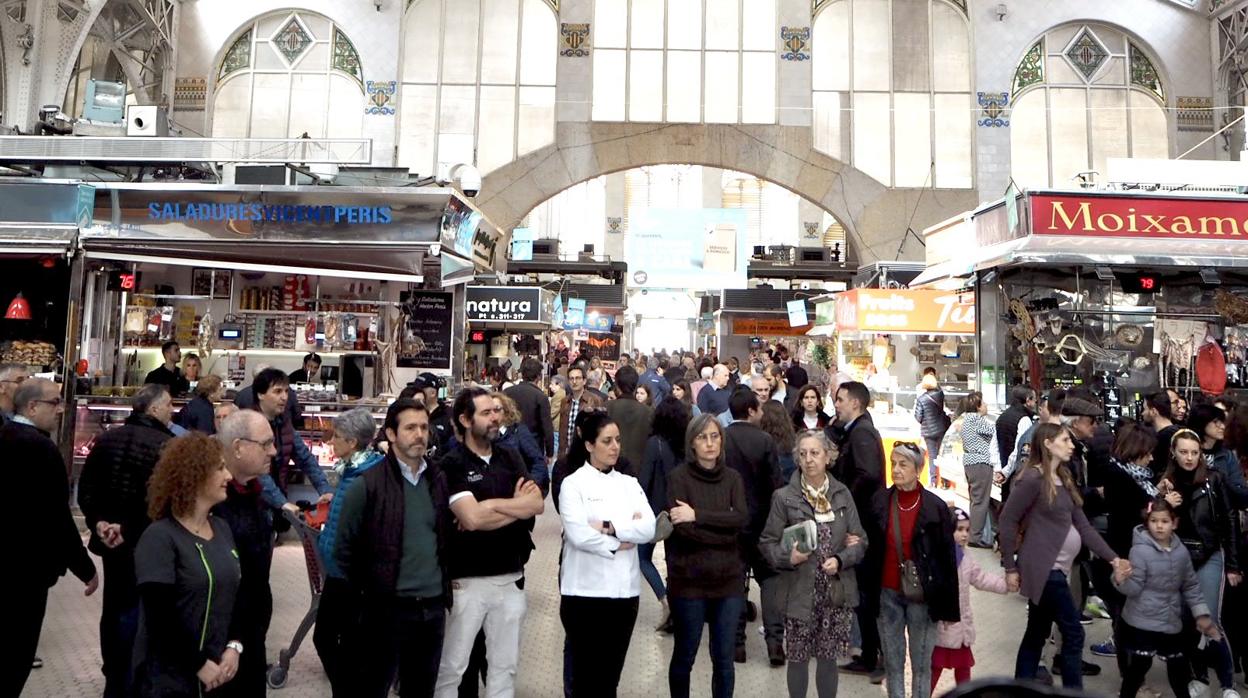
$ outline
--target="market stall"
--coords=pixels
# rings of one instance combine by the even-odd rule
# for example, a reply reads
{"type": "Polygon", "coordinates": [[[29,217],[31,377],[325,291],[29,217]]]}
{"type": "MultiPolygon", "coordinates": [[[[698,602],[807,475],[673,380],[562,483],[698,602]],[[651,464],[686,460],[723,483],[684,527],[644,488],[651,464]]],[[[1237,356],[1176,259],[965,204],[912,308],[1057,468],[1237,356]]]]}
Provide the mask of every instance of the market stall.
{"type": "Polygon", "coordinates": [[[204,374],[221,375],[230,393],[247,385],[261,366],[292,372],[302,368],[305,355],[315,352],[322,361],[322,381],[292,385],[304,409],[305,435],[314,451],[331,458],[321,434],[335,415],[358,406],[369,406],[380,419],[387,403],[415,374],[430,370],[450,373],[453,359],[455,297],[463,294],[440,289],[446,258],[460,254],[470,270],[476,257],[493,257],[488,244],[499,232],[450,190],[434,188],[389,189],[124,185],[99,186],[94,223],[81,232],[85,271],[83,335],[78,364],[82,371],[74,449],[84,457],[97,433],[126,415],[126,399],[163,360],[161,345],[178,341],[184,354],[197,353],[204,374]]]}
{"type": "Polygon", "coordinates": [[[1078,385],[1099,394],[1110,418],[1137,414],[1142,397],[1164,386],[1189,396],[1199,392],[1214,395],[1248,385],[1244,369],[1248,346],[1248,273],[1239,270],[1248,262],[1248,201],[1237,195],[1077,191],[1027,191],[966,214],[970,224],[945,239],[928,237],[928,252],[951,258],[931,265],[918,281],[962,285],[976,290],[982,317],[1002,320],[982,323],[980,336],[982,371],[986,397],[1003,405],[1008,386],[1023,383],[1039,389],[1078,385]],[[948,255],[949,246],[974,251],[971,255],[948,255]]]}
{"type": "Polygon", "coordinates": [[[538,286],[469,286],[465,289],[464,316],[467,324],[464,369],[465,380],[483,381],[487,371],[495,367],[518,370],[522,356],[544,356],[547,348],[547,333],[555,326],[556,314],[555,293],[538,286]]]}
{"type": "Polygon", "coordinates": [[[945,392],[947,406],[951,408],[970,390],[976,389],[975,362],[975,304],[973,295],[928,290],[858,288],[817,299],[816,318],[832,319],[832,326],[816,325],[811,331],[812,335],[834,338],[838,368],[856,380],[865,383],[872,392],[874,402],[869,409],[885,443],[885,450],[888,454],[897,441],[924,442],[912,413],[923,371],[927,367],[934,368],[945,392]]]}
{"type": "Polygon", "coordinates": [[[812,326],[810,319],[814,317],[814,298],[818,292],[765,288],[723,290],[719,309],[715,314],[719,337],[717,342],[720,358],[738,356],[744,363],[751,354],[781,345],[793,356],[798,358],[804,365],[812,365],[809,352],[812,343],[807,335],[812,326]]]}

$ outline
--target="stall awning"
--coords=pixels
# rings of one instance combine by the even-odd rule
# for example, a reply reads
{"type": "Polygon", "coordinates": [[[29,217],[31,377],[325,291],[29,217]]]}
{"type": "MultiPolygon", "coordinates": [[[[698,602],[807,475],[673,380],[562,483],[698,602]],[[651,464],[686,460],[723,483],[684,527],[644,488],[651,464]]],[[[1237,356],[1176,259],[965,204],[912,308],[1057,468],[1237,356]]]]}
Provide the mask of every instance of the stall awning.
{"type": "Polygon", "coordinates": [[[55,225],[30,225],[10,226],[0,225],[0,254],[6,257],[64,255],[70,251],[78,232],[77,226],[55,225]]]}
{"type": "Polygon", "coordinates": [[[1046,235],[1031,235],[1021,239],[983,249],[976,257],[975,268],[980,269],[1016,264],[1057,264],[1061,265],[1088,264],[1143,266],[1242,267],[1248,262],[1245,247],[1248,243],[1235,239],[1202,239],[1174,238],[1142,240],[1118,237],[1077,237],[1046,235]]]}
{"type": "Polygon", "coordinates": [[[256,240],[232,243],[214,240],[166,240],[83,237],[82,246],[87,257],[93,259],[241,270],[268,271],[350,278],[361,278],[418,283],[422,280],[421,267],[429,245],[384,242],[354,243],[303,242],[298,243],[256,240]]]}

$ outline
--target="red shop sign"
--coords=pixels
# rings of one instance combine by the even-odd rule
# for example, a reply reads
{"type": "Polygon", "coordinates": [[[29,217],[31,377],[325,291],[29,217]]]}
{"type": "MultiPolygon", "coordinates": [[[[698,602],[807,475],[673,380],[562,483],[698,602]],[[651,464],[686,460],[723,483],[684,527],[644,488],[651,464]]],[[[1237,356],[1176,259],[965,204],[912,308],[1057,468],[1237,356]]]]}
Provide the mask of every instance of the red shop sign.
{"type": "Polygon", "coordinates": [[[1030,200],[1033,234],[1138,238],[1166,238],[1211,239],[1248,238],[1248,200],[1225,200],[1102,196],[1090,197],[1032,194],[1030,200]]]}

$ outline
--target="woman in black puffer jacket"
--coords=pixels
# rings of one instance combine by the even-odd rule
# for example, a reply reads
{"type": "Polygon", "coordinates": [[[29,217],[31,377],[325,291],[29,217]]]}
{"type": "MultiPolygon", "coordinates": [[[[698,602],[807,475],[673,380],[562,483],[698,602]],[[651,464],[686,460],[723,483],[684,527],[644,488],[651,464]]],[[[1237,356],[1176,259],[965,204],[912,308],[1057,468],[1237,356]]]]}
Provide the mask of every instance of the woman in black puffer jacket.
{"type": "MultiPolygon", "coordinates": [[[[1222,475],[1208,468],[1201,452],[1201,438],[1191,429],[1181,429],[1172,436],[1170,462],[1158,487],[1171,505],[1176,507],[1179,517],[1177,535],[1188,549],[1213,621],[1221,627],[1221,602],[1224,582],[1237,587],[1242,581],[1238,556],[1239,522],[1231,504],[1231,496],[1222,475]]],[[[1184,632],[1192,640],[1187,653],[1197,679],[1207,678],[1207,668],[1213,666],[1224,691],[1233,689],[1233,670],[1231,653],[1225,637],[1219,641],[1210,641],[1203,651],[1196,646],[1199,637],[1189,616],[1184,632]]]]}
{"type": "Polygon", "coordinates": [[[922,435],[927,447],[930,482],[934,487],[938,482],[938,472],[936,464],[940,451],[942,441],[951,424],[951,420],[945,410],[945,396],[935,375],[930,373],[923,377],[920,389],[921,393],[916,399],[913,415],[920,425],[922,435]]]}

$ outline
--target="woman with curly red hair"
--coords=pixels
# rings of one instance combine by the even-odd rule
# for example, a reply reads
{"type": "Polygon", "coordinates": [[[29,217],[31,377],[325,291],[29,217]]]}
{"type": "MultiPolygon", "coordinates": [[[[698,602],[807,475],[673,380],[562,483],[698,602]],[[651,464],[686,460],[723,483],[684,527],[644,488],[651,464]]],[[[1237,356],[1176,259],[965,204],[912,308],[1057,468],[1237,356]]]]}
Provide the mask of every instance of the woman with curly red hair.
{"type": "Polygon", "coordinates": [[[212,507],[225,500],[231,476],[225,466],[222,447],[216,439],[195,432],[172,440],[164,447],[148,486],[149,515],[155,522],[144,531],[135,551],[136,576],[141,603],[140,629],[135,650],[135,685],[137,695],[192,696],[216,689],[232,679],[237,671],[239,656],[238,643],[227,637],[241,574],[229,525],[209,514],[212,507]]]}

